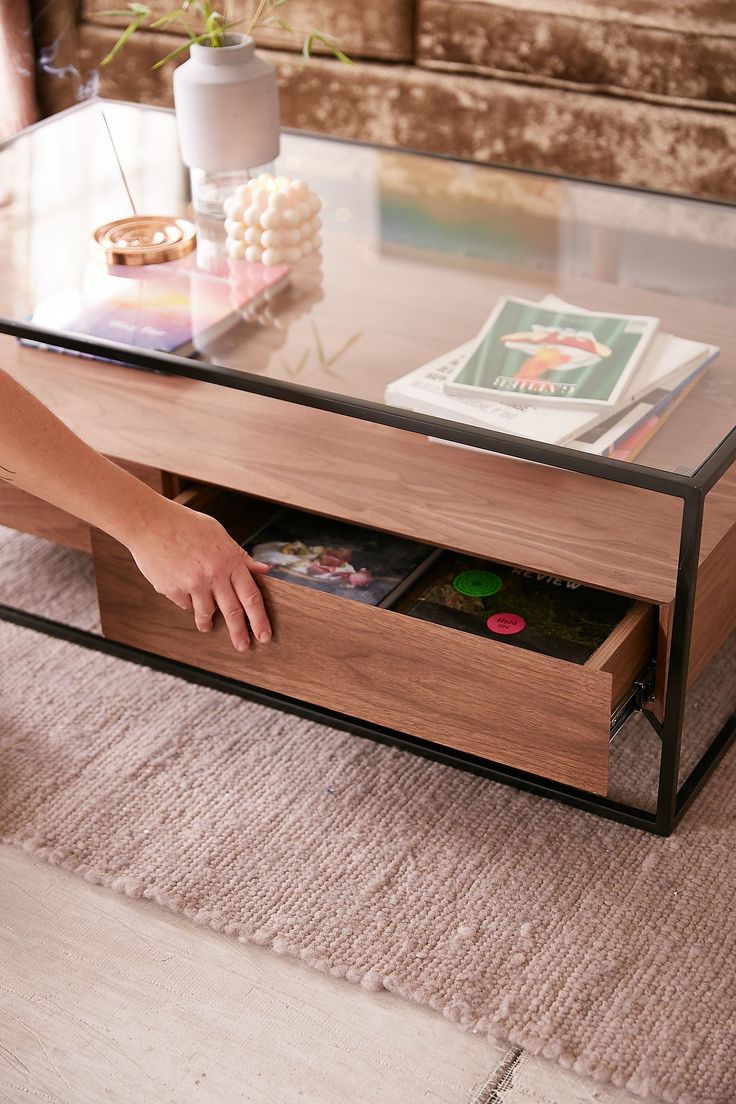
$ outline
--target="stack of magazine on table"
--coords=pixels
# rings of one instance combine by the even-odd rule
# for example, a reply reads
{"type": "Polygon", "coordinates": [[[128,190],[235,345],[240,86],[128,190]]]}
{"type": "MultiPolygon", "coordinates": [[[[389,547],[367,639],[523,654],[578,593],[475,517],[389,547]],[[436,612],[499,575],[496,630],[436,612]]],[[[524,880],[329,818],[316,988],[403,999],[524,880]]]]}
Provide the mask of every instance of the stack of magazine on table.
{"type": "Polygon", "coordinates": [[[660,331],[657,317],[590,311],[549,295],[538,302],[508,297],[501,298],[476,338],[389,384],[384,395],[388,404],[449,420],[622,459],[633,459],[699,380],[720,349],[714,345],[688,340],[660,331]]]}
{"type": "Polygon", "coordinates": [[[632,599],[592,589],[570,580],[441,550],[401,537],[290,508],[280,508],[242,543],[254,558],[271,566],[269,577],[368,605],[390,608],[409,616],[525,650],[584,664],[634,605],[632,599]]]}

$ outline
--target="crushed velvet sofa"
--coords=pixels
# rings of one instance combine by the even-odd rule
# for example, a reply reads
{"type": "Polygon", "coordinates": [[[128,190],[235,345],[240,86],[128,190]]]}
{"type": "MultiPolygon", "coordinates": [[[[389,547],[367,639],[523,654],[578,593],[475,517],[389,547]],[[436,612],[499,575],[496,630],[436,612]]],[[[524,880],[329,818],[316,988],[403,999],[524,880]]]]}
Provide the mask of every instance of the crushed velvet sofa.
{"type": "MultiPolygon", "coordinates": [[[[259,31],[258,42],[279,70],[283,124],[312,131],[589,178],[736,201],[736,2],[732,0],[362,0],[289,0],[289,20],[296,26],[329,31],[356,63],[349,67],[324,54],[303,65],[296,43],[281,30],[259,31]]],[[[41,62],[37,85],[41,113],[48,113],[73,104],[79,93],[97,89],[106,97],[163,104],[171,103],[171,69],[152,71],[151,64],[177,44],[171,33],[138,32],[111,66],[98,66],[119,33],[121,23],[102,15],[110,0],[31,0],[36,56],[41,62]]],[[[228,11],[235,18],[252,9],[253,0],[230,0],[228,11]]]]}

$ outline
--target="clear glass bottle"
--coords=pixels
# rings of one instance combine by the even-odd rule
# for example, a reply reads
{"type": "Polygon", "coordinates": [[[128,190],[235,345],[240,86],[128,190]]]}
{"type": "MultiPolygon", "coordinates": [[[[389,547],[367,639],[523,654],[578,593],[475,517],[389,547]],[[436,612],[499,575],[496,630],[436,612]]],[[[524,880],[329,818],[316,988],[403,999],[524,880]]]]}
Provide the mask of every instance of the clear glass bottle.
{"type": "Polygon", "coordinates": [[[190,174],[192,202],[195,215],[218,219],[225,219],[223,203],[239,186],[264,172],[274,173],[273,162],[265,165],[249,168],[221,170],[210,170],[191,167],[190,174]]]}

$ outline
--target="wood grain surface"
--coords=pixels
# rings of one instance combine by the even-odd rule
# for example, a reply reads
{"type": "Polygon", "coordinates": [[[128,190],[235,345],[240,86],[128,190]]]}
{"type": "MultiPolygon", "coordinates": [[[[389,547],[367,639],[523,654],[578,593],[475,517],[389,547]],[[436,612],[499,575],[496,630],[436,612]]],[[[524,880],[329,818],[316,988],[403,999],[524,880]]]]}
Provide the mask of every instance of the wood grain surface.
{"type": "Polygon", "coordinates": [[[696,591],[688,685],[696,679],[736,625],[736,464],[734,464],[711,490],[705,499],[701,560],[696,591]]]}
{"type": "Polygon", "coordinates": [[[673,596],[682,503],[675,498],[522,461],[431,444],[421,435],[208,384],[68,358],[61,373],[52,354],[20,348],[11,339],[0,339],[5,367],[100,451],[186,476],[457,550],[536,569],[654,602],[668,602],[673,596]]]}
{"type": "MultiPolygon", "coordinates": [[[[736,463],[727,471],[706,496],[696,589],[687,684],[692,685],[736,625],[736,463]]],[[[657,652],[658,658],[654,712],[662,720],[673,611],[673,602],[660,607],[657,652]]]]}
{"type": "Polygon", "coordinates": [[[606,641],[601,645],[587,663],[590,669],[611,672],[613,679],[613,702],[616,706],[629,692],[635,680],[655,654],[658,607],[638,602],[628,612],[606,641]]]}
{"type": "Polygon", "coordinates": [[[736,523],[700,567],[697,583],[693,619],[688,686],[698,677],[736,626],[736,523]]]}
{"type": "Polygon", "coordinates": [[[667,668],[669,657],[674,603],[660,605],[658,613],[655,682],[655,693],[653,701],[646,706],[655,716],[658,720],[662,721],[664,713],[664,701],[667,679],[667,668]]]}
{"type": "Polygon", "coordinates": [[[245,656],[234,651],[222,622],[206,635],[196,632],[191,615],[151,592],[126,549],[107,536],[94,531],[93,550],[103,631],[109,638],[412,735],[598,793],[606,792],[612,685],[611,674],[523,651],[392,612],[273,579],[263,578],[262,585],[275,639],[266,646],[253,643],[245,656]]]}
{"type": "Polygon", "coordinates": [[[736,524],[736,463],[734,463],[708,493],[705,500],[700,556],[701,564],[736,524]]]}

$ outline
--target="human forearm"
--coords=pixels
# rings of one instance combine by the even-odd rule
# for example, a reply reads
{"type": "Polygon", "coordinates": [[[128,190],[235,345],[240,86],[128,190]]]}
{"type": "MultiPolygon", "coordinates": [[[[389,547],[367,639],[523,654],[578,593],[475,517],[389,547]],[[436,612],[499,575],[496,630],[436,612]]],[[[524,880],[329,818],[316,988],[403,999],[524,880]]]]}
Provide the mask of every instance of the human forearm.
{"type": "Polygon", "coordinates": [[[39,401],[6,373],[0,371],[0,478],[104,530],[128,546],[134,534],[150,524],[151,516],[159,510],[160,498],[154,491],[97,452],[78,437],[39,401]]]}
{"type": "Polygon", "coordinates": [[[269,641],[271,633],[261,594],[253,576],[266,573],[268,568],[249,557],[215,519],[168,500],[91,448],[12,378],[0,371],[0,478],[68,512],[111,535],[129,549],[143,575],[157,591],[181,607],[193,611],[198,629],[208,632],[217,609],[222,613],[234,646],[243,651],[250,643],[248,625],[259,642],[269,641]]]}

